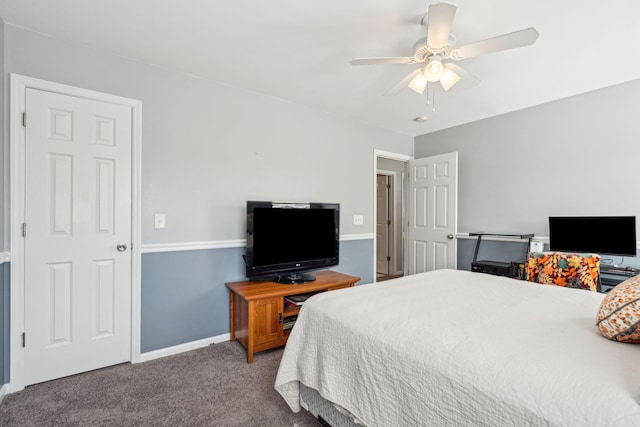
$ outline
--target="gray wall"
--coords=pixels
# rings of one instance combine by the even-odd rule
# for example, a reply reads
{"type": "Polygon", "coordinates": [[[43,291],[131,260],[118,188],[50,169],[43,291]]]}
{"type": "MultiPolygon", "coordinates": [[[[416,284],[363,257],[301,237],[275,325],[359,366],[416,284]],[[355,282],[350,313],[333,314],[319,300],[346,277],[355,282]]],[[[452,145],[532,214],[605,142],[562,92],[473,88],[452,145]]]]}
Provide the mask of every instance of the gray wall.
{"type": "MultiPolygon", "coordinates": [[[[223,334],[229,333],[229,293],[225,285],[226,282],[245,280],[243,259],[245,248],[231,248],[167,253],[145,253],[142,258],[142,298],[144,302],[142,314],[142,353],[223,334]]],[[[362,278],[359,284],[373,282],[372,265],[373,239],[342,241],[340,245],[340,265],[331,269],[362,278]]]]}
{"type": "Polygon", "coordinates": [[[0,336],[0,363],[0,385],[8,382],[10,378],[9,375],[9,352],[10,348],[9,319],[10,313],[9,309],[10,297],[9,263],[0,264],[0,332],[3,336],[0,336]]]}
{"type": "Polygon", "coordinates": [[[458,232],[493,232],[534,233],[538,236],[548,236],[548,217],[554,215],[640,215],[640,201],[636,189],[640,151],[640,126],[638,100],[640,96],[640,80],[630,82],[418,137],[415,141],[415,154],[417,158],[455,151],[459,153],[459,181],[458,232]]]}
{"type": "MultiPolygon", "coordinates": [[[[372,127],[365,124],[223,84],[186,75],[6,25],[3,32],[3,70],[6,90],[9,72],[141,100],[143,105],[142,153],[142,245],[160,243],[164,244],[244,239],[245,200],[274,200],[336,202],[341,204],[341,234],[373,234],[373,194],[374,172],[373,153],[375,149],[407,155],[413,155],[413,138],[372,127]],[[159,212],[166,213],[167,229],[153,229],[153,215],[159,212]],[[364,225],[353,225],[353,214],[364,215],[364,225]]],[[[228,332],[228,296],[224,287],[225,280],[240,280],[237,255],[228,265],[224,260],[235,250],[222,249],[207,251],[175,252],[143,255],[142,338],[144,351],[187,342],[199,337],[228,332]]],[[[372,281],[374,242],[370,239],[347,241],[338,270],[372,281]]],[[[4,155],[0,181],[9,175],[8,158],[4,155]]],[[[9,216],[4,215],[1,238],[7,237],[9,216]]],[[[0,364],[8,372],[9,359],[1,355],[0,364]]],[[[9,152],[6,130],[3,151],[9,152]]],[[[8,342],[8,321],[2,341],[8,342]]],[[[0,307],[6,307],[9,299],[0,302],[0,307]]],[[[8,290],[7,278],[2,285],[8,290]]]]}

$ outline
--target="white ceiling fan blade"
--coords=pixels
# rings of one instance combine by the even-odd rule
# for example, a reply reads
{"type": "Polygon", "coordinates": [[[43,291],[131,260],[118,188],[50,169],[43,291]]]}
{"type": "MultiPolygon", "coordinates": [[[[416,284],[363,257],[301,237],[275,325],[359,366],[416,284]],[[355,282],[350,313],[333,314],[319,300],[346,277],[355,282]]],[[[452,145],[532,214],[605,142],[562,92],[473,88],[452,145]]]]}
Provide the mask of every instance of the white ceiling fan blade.
{"type": "Polygon", "coordinates": [[[421,68],[418,68],[410,73],[406,76],[399,82],[390,89],[383,95],[388,96],[393,96],[398,94],[401,90],[405,89],[417,74],[421,72],[421,68]]]}
{"type": "Polygon", "coordinates": [[[469,58],[489,53],[521,47],[527,46],[533,44],[537,39],[539,34],[535,28],[530,28],[518,31],[487,39],[466,45],[453,50],[451,54],[451,58],[457,60],[469,58]]]}
{"type": "Polygon", "coordinates": [[[350,63],[352,65],[366,65],[389,64],[410,64],[415,62],[413,57],[379,57],[375,58],[356,58],[351,60],[350,63]]]}
{"type": "Polygon", "coordinates": [[[439,3],[434,5],[430,5],[428,9],[427,22],[427,45],[433,53],[437,53],[446,46],[451,30],[452,23],[456,12],[456,6],[446,3],[439,3]]]}
{"type": "MultiPolygon", "coordinates": [[[[446,69],[453,71],[456,75],[460,77],[460,86],[467,89],[475,86],[480,83],[480,79],[475,76],[456,64],[452,62],[447,62],[444,64],[446,69]]],[[[452,84],[449,88],[453,86],[452,84]]]]}

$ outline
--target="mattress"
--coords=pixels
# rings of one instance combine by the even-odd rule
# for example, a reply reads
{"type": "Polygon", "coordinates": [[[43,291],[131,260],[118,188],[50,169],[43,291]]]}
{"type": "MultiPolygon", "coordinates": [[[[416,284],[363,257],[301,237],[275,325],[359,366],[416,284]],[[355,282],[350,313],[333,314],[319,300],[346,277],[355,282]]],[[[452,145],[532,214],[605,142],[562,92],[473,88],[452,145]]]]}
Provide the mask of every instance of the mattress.
{"type": "Polygon", "coordinates": [[[604,295],[587,291],[535,284],[497,276],[453,270],[440,270],[387,281],[319,294],[306,301],[287,343],[274,386],[294,412],[300,410],[300,384],[315,390],[324,398],[344,408],[363,424],[371,426],[409,425],[445,426],[640,426],[640,345],[613,342],[602,337],[595,326],[595,316],[604,295]]]}

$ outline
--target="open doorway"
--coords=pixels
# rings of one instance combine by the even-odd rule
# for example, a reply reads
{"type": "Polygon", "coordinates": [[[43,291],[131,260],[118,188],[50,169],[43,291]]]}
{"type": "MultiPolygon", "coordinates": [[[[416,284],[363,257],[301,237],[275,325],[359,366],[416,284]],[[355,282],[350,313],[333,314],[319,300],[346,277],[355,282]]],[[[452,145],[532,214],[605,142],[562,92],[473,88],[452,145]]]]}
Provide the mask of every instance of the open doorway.
{"type": "Polygon", "coordinates": [[[376,282],[402,276],[405,274],[405,227],[406,167],[409,157],[405,159],[401,156],[396,157],[377,154],[376,159],[375,212],[376,216],[375,271],[376,282]]]}
{"type": "Polygon", "coordinates": [[[383,280],[390,278],[394,275],[394,270],[392,264],[393,247],[395,230],[392,226],[393,212],[392,199],[393,195],[392,188],[392,183],[395,181],[394,176],[387,171],[378,171],[376,178],[376,273],[377,281],[383,280]]]}

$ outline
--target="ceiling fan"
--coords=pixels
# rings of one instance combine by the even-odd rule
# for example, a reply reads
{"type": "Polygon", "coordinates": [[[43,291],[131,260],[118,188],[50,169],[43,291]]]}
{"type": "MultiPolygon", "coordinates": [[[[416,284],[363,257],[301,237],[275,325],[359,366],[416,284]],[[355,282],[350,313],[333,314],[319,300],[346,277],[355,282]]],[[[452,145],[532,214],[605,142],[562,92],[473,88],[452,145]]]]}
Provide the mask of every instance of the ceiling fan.
{"type": "Polygon", "coordinates": [[[414,47],[414,55],[409,57],[391,57],[355,58],[349,62],[353,65],[397,64],[421,65],[410,73],[385,94],[394,95],[407,86],[417,93],[422,94],[429,83],[439,83],[446,92],[463,78],[472,79],[478,82],[480,81],[453,62],[489,53],[531,45],[536,41],[539,35],[535,28],[530,28],[498,36],[458,47],[457,48],[455,38],[451,33],[451,28],[457,7],[447,3],[439,3],[429,6],[427,15],[423,18],[421,24],[426,26],[427,32],[426,39],[419,40],[414,47]]]}

